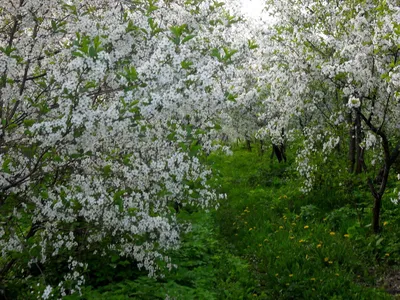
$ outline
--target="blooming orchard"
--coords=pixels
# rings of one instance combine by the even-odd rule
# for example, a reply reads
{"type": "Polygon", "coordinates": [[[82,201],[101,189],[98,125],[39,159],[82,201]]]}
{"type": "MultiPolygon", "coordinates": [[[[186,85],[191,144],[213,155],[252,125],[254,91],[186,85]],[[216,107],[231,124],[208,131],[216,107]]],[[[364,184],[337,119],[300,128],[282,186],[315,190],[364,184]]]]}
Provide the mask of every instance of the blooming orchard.
{"type": "Polygon", "coordinates": [[[309,191],[312,187],[321,165],[334,150],[347,149],[349,159],[349,166],[345,165],[334,171],[356,173],[364,172],[369,175],[368,185],[375,200],[373,227],[376,233],[379,229],[379,212],[382,197],[386,187],[390,169],[399,155],[400,143],[400,68],[399,64],[400,26],[400,9],[397,1],[298,1],[270,0],[268,5],[276,21],[264,44],[264,49],[268,49],[265,58],[265,84],[268,96],[265,100],[266,112],[261,116],[267,125],[260,133],[280,137],[281,128],[285,128],[286,138],[292,139],[299,136],[303,141],[303,147],[299,151],[297,159],[299,172],[305,179],[304,190],[309,191]]]}
{"type": "Polygon", "coordinates": [[[90,255],[118,255],[132,258],[153,277],[162,261],[168,268],[173,267],[163,251],[178,247],[182,226],[177,222],[173,205],[193,205],[205,208],[217,205],[216,200],[225,196],[216,193],[209,181],[211,172],[201,161],[201,153],[216,148],[211,141],[222,121],[221,112],[232,106],[229,96],[244,90],[249,71],[245,68],[239,68],[251,51],[245,29],[235,15],[234,6],[229,9],[215,1],[111,1],[13,0],[2,3],[0,9],[0,102],[1,131],[0,140],[0,212],[0,250],[0,281],[13,276],[23,281],[33,266],[41,270],[46,288],[38,291],[45,299],[53,293],[64,295],[76,291],[84,282],[83,271],[87,267],[86,258],[90,255]],[[68,267],[59,283],[46,275],[46,264],[54,260],[61,261],[68,267]]]}

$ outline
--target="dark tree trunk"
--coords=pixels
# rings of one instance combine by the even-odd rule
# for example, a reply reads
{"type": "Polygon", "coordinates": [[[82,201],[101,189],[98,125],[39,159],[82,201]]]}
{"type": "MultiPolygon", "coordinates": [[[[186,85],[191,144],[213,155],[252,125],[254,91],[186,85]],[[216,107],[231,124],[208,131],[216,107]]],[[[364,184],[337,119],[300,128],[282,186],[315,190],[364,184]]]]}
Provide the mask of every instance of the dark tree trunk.
{"type": "MultiPolygon", "coordinates": [[[[383,149],[384,159],[384,164],[375,183],[372,179],[368,179],[368,184],[370,188],[372,194],[374,198],[373,215],[372,226],[375,234],[380,232],[380,214],[382,203],[382,198],[386,189],[389,175],[390,168],[399,156],[400,152],[400,142],[397,142],[396,146],[391,149],[390,145],[389,140],[386,134],[382,129],[382,126],[376,128],[371,122],[371,118],[366,118],[358,108],[356,111],[359,116],[365,123],[371,131],[380,136],[381,140],[381,144],[383,149]]],[[[366,169],[364,164],[364,169],[366,169]]]]}
{"type": "Polygon", "coordinates": [[[359,114],[357,114],[355,120],[355,132],[356,152],[356,159],[355,164],[356,162],[355,174],[359,174],[362,172],[364,161],[364,149],[360,146],[362,142],[362,133],[361,122],[361,118],[359,114]]]}
{"type": "Polygon", "coordinates": [[[355,125],[353,121],[352,114],[353,113],[349,113],[348,116],[348,123],[350,127],[349,132],[349,146],[348,159],[350,164],[349,167],[349,173],[353,173],[354,171],[355,164],[356,158],[356,146],[355,129],[355,125]]]}
{"type": "Polygon", "coordinates": [[[283,162],[282,161],[286,162],[286,159],[285,148],[283,144],[277,145],[273,144],[273,149],[271,155],[271,160],[275,154],[276,158],[277,157],[279,163],[283,162]]]}
{"type": "Polygon", "coordinates": [[[252,150],[251,145],[251,141],[248,139],[246,139],[246,144],[247,150],[251,152],[252,150]]]}

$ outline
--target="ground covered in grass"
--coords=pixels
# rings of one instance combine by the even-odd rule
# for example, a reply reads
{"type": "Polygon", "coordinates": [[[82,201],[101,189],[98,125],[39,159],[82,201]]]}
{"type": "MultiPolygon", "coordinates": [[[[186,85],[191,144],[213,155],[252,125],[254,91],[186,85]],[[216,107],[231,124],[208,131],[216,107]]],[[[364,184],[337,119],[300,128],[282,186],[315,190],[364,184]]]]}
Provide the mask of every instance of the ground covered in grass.
{"type": "Polygon", "coordinates": [[[298,190],[302,179],[297,177],[292,162],[278,164],[268,156],[238,148],[234,150],[233,155],[213,154],[207,159],[218,174],[216,180],[222,185],[221,192],[228,194],[228,200],[222,202],[218,210],[209,212],[182,209],[179,214],[181,221],[190,221],[193,225],[192,232],[185,234],[180,251],[171,253],[173,262],[180,267],[165,274],[164,278],[152,279],[140,272],[130,263],[116,258],[111,265],[99,263],[97,269],[89,270],[92,275],[90,285],[79,299],[163,299],[167,298],[174,299],[391,299],[400,293],[398,264],[400,260],[400,209],[389,201],[385,202],[383,209],[383,232],[379,235],[371,234],[371,208],[372,200],[363,185],[347,187],[331,182],[320,184],[312,193],[305,195],[298,190]]]}
{"type": "Polygon", "coordinates": [[[254,296],[264,299],[391,299],[390,293],[395,294],[400,292],[389,282],[396,272],[396,265],[399,260],[399,219],[396,215],[398,208],[388,203],[383,210],[384,228],[381,235],[371,235],[370,225],[371,221],[370,206],[372,199],[362,186],[353,188],[351,192],[341,189],[331,189],[332,183],[321,186],[312,193],[305,195],[299,191],[300,179],[296,177],[291,162],[279,164],[268,157],[237,149],[231,157],[217,156],[210,157],[215,167],[220,171],[224,189],[229,199],[216,213],[221,236],[232,246],[232,253],[244,258],[251,264],[253,275],[258,283],[254,296]]]}

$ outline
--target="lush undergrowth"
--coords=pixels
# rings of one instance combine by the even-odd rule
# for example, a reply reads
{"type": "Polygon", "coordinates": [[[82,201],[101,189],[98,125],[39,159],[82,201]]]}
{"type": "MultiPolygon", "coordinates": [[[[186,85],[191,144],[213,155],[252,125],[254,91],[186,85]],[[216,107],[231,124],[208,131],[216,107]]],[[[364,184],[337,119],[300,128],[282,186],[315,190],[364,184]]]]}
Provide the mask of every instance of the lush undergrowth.
{"type": "Polygon", "coordinates": [[[245,299],[254,294],[256,283],[251,271],[249,263],[244,259],[229,252],[224,242],[219,239],[217,232],[218,227],[215,223],[215,212],[189,212],[182,209],[178,216],[182,222],[188,221],[192,222],[192,230],[184,236],[181,248],[177,251],[171,252],[172,262],[179,267],[164,273],[166,277],[157,279],[149,278],[143,273],[138,272],[136,267],[128,262],[116,259],[112,265],[98,265],[96,270],[92,270],[91,286],[84,289],[82,296],[70,296],[65,299],[105,299],[109,300],[128,299],[245,299]]]}
{"type": "Polygon", "coordinates": [[[244,257],[251,263],[254,276],[259,284],[253,296],[265,299],[391,299],[390,295],[381,288],[394,289],[387,278],[390,270],[392,274],[396,273],[395,266],[399,260],[399,210],[390,201],[386,201],[383,216],[385,225],[381,235],[371,235],[371,197],[361,185],[349,191],[343,188],[331,189],[332,183],[326,184],[307,196],[298,191],[300,183],[296,181],[290,162],[280,164],[270,161],[270,157],[262,156],[243,150],[236,150],[231,157],[215,156],[211,158],[215,168],[220,171],[224,189],[230,199],[218,210],[217,217],[221,235],[234,247],[234,254],[244,257]]]}
{"type": "Polygon", "coordinates": [[[170,254],[178,268],[166,273],[163,279],[152,279],[137,271],[134,265],[117,258],[110,263],[98,262],[91,271],[90,286],[85,289],[82,296],[68,298],[73,299],[163,299],[167,298],[176,299],[392,299],[398,288],[398,283],[394,278],[399,277],[397,266],[400,260],[400,210],[389,201],[385,201],[383,209],[383,231],[379,236],[371,233],[371,197],[361,184],[350,189],[331,182],[323,184],[312,193],[305,195],[299,191],[300,182],[290,162],[279,164],[268,156],[242,149],[236,149],[231,157],[215,153],[207,159],[218,174],[217,180],[222,184],[222,192],[227,193],[228,197],[215,212],[180,211],[179,216],[182,222],[189,221],[193,224],[192,231],[185,235],[180,250],[170,254]]]}

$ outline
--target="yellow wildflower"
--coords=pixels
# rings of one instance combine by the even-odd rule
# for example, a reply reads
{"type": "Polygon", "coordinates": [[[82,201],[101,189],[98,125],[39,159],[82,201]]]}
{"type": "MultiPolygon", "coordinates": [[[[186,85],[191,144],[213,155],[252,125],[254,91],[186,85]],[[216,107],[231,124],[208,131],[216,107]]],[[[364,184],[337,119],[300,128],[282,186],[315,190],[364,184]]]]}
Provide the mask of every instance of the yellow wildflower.
{"type": "Polygon", "coordinates": [[[309,227],[307,224],[305,227],[304,225],[304,229],[308,229],[309,227]]]}
{"type": "Polygon", "coordinates": [[[301,243],[306,242],[302,239],[298,241],[300,242],[298,243],[301,243]]]}
{"type": "Polygon", "coordinates": [[[329,258],[327,257],[323,259],[325,260],[323,261],[328,262],[329,260],[329,258]]]}
{"type": "Polygon", "coordinates": [[[386,253],[385,256],[388,257],[391,255],[388,253],[386,253]]]}
{"type": "Polygon", "coordinates": [[[293,274],[289,274],[289,277],[293,277],[293,274]]]}
{"type": "Polygon", "coordinates": [[[309,279],[312,281],[313,281],[317,280],[314,278],[309,279]]]}
{"type": "Polygon", "coordinates": [[[345,238],[349,238],[350,235],[348,234],[344,234],[344,235],[345,238]]]}
{"type": "Polygon", "coordinates": [[[296,223],[292,222],[294,223],[291,223],[292,226],[296,226],[296,223]]]}
{"type": "Polygon", "coordinates": [[[318,243],[317,248],[321,248],[322,246],[323,245],[319,244],[318,243]]]}
{"type": "Polygon", "coordinates": [[[283,229],[283,226],[279,226],[279,229],[283,229]]]}
{"type": "Polygon", "coordinates": [[[382,224],[385,226],[389,223],[386,221],[382,224]]]}
{"type": "Polygon", "coordinates": [[[333,236],[335,235],[335,232],[330,232],[330,235],[333,236]]]}
{"type": "Polygon", "coordinates": [[[333,261],[330,261],[327,263],[332,264],[333,264],[333,261]]]}
{"type": "Polygon", "coordinates": [[[339,276],[339,274],[337,273],[334,275],[339,276]]]}
{"type": "Polygon", "coordinates": [[[249,228],[249,231],[253,230],[253,228],[249,228]]]}
{"type": "Polygon", "coordinates": [[[277,272],[275,275],[276,277],[280,275],[278,274],[277,272]]]}

